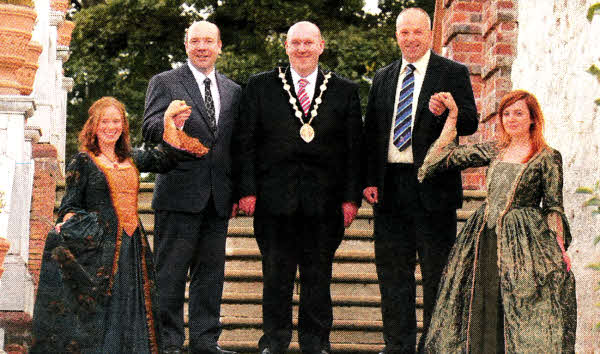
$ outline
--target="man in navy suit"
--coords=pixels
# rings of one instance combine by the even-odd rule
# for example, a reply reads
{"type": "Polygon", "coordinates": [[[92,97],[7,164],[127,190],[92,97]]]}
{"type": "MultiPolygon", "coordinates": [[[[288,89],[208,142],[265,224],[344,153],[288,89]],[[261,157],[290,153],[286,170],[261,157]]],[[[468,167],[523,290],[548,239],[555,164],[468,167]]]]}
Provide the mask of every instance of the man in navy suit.
{"type": "Polygon", "coordinates": [[[183,100],[192,108],[175,117],[175,124],[190,136],[198,139],[211,150],[203,157],[179,163],[170,173],[157,175],[152,206],[155,210],[154,248],[156,263],[164,353],[180,353],[185,339],[183,310],[185,290],[188,270],[190,274],[189,305],[189,353],[233,353],[219,348],[217,341],[221,331],[220,321],[220,309],[224,278],[225,244],[229,217],[236,212],[237,204],[233,204],[233,193],[231,151],[231,140],[234,122],[238,118],[241,87],[217,71],[214,66],[222,46],[219,29],[212,23],[201,21],[192,24],[186,32],[185,45],[188,61],[178,68],[158,74],[151,79],[146,96],[143,130],[145,140],[155,142],[162,141],[164,112],[173,100],[183,100]],[[183,123],[184,116],[190,117],[183,123]]]}
{"type": "Polygon", "coordinates": [[[332,307],[330,291],[333,257],[343,238],[344,230],[352,222],[361,203],[360,160],[362,126],[360,103],[357,84],[318,67],[319,58],[325,47],[318,26],[308,22],[299,22],[289,28],[285,46],[291,65],[251,76],[244,93],[239,128],[236,132],[239,178],[240,209],[250,215],[255,212],[254,223],[255,236],[261,253],[264,280],[263,295],[263,335],[259,343],[261,354],[278,354],[286,352],[292,336],[292,299],[296,270],[300,275],[300,299],[298,319],[298,339],[302,353],[315,354],[329,353],[330,347],[329,335],[332,327],[332,307]]]}
{"type": "Polygon", "coordinates": [[[417,180],[417,170],[422,164],[428,149],[439,136],[447,116],[447,111],[441,96],[453,99],[459,108],[457,127],[458,135],[469,135],[476,131],[478,123],[475,103],[467,68],[463,65],[439,56],[431,51],[432,39],[431,23],[428,14],[420,8],[409,8],[398,14],[396,38],[403,57],[376,72],[370,92],[365,120],[366,146],[365,150],[366,182],[363,194],[369,203],[374,204],[375,220],[375,255],[382,302],[383,332],[386,346],[383,353],[415,353],[417,324],[415,309],[416,295],[415,269],[417,252],[423,281],[423,331],[418,348],[422,348],[430,321],[440,277],[455,239],[457,229],[456,210],[463,203],[460,171],[447,171],[420,184],[417,180]]]}

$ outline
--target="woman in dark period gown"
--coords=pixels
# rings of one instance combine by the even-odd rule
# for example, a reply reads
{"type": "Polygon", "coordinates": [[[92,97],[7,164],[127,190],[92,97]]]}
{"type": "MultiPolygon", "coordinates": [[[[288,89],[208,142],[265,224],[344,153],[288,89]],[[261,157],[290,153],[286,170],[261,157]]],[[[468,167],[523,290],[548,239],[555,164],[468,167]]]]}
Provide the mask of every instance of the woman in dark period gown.
{"type": "Polygon", "coordinates": [[[576,321],[576,304],[574,279],[570,269],[570,260],[565,251],[571,239],[568,225],[563,209],[562,182],[562,162],[560,153],[546,145],[542,134],[544,119],[536,97],[526,91],[516,90],[502,98],[499,108],[499,141],[461,146],[455,145],[457,108],[450,94],[442,94],[444,101],[452,107],[440,137],[431,148],[419,173],[419,181],[441,170],[488,166],[486,179],[487,189],[486,201],[467,221],[459,234],[451,252],[442,279],[424,350],[429,353],[574,353],[576,321]]]}
{"type": "Polygon", "coordinates": [[[181,124],[189,117],[190,108],[181,101],[174,101],[165,114],[164,140],[170,143],[147,151],[130,148],[128,123],[124,105],[112,97],[103,97],[89,108],[89,117],[79,137],[81,152],[75,155],[66,170],[66,191],[58,212],[57,226],[48,234],[45,245],[33,318],[33,344],[30,353],[157,353],[160,346],[155,278],[152,253],[137,214],[137,198],[139,187],[139,171],[165,172],[175,167],[178,159],[187,159],[189,155],[172,147],[186,150],[199,157],[209,151],[197,141],[175,128],[175,119],[181,124]]]}

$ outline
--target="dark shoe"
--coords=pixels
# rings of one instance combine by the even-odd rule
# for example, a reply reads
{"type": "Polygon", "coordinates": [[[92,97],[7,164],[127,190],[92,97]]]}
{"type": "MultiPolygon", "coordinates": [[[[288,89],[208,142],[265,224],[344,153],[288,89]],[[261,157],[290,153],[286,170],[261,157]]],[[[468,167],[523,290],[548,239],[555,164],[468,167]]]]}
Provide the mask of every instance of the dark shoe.
{"type": "Polygon", "coordinates": [[[168,347],[164,349],[162,353],[165,354],[183,354],[183,349],[177,346],[168,346],[168,347]]]}
{"type": "Polygon", "coordinates": [[[238,353],[234,351],[230,351],[222,349],[221,347],[217,345],[217,346],[214,347],[202,352],[202,354],[238,354],[238,353]]]}

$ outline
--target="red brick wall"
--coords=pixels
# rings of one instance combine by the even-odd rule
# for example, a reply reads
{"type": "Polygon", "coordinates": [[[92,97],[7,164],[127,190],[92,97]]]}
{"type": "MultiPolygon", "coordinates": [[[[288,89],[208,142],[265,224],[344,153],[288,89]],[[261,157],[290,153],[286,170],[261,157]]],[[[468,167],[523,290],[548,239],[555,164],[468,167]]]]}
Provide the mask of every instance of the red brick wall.
{"type": "MultiPolygon", "coordinates": [[[[496,126],[496,112],[499,102],[503,95],[512,89],[511,74],[511,68],[516,49],[518,31],[517,16],[517,10],[518,0],[444,0],[444,16],[442,32],[443,43],[446,48],[446,56],[468,66],[471,74],[471,81],[480,119],[479,131],[471,136],[462,138],[460,143],[474,143],[492,140],[495,136],[496,126]]],[[[481,189],[485,187],[484,173],[486,169],[480,168],[463,171],[463,188],[468,189],[481,189]]]]}
{"type": "Polygon", "coordinates": [[[56,196],[56,181],[62,177],[57,160],[57,151],[55,147],[49,144],[34,144],[32,153],[35,163],[35,167],[30,220],[29,256],[28,267],[29,271],[33,277],[36,288],[38,283],[41,260],[44,244],[48,231],[54,226],[53,213],[56,196]]]}

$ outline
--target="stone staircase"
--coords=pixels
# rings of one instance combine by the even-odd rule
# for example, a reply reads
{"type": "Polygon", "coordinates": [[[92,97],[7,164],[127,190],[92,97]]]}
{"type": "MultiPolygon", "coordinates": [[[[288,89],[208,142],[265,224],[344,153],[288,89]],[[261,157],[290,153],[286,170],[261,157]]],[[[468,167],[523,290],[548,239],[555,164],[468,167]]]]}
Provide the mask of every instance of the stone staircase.
{"type": "MultiPolygon", "coordinates": [[[[335,256],[331,289],[333,300],[334,325],[330,338],[333,353],[377,353],[383,348],[382,325],[380,307],[380,296],[374,262],[373,234],[373,209],[364,202],[355,221],[345,232],[345,237],[335,256]]],[[[220,345],[224,348],[241,352],[256,353],[258,340],[262,334],[262,283],[261,256],[253,236],[252,217],[239,216],[230,220],[226,252],[225,283],[221,311],[223,330],[220,339],[220,345]]],[[[139,215],[150,239],[153,237],[154,225],[153,211],[150,207],[153,188],[153,183],[141,183],[139,200],[139,215]]],[[[463,209],[457,211],[460,229],[462,223],[482,201],[486,192],[476,191],[465,191],[465,201],[463,209]]],[[[290,352],[299,352],[296,333],[299,286],[297,282],[294,294],[294,332],[290,352]]],[[[417,265],[417,317],[419,321],[422,315],[422,292],[420,284],[421,278],[419,267],[417,265]]],[[[57,206],[64,192],[64,185],[59,185],[57,192],[57,206]]],[[[187,326],[187,302],[185,308],[187,326]]],[[[417,329],[421,331],[420,321],[417,329]]]]}

